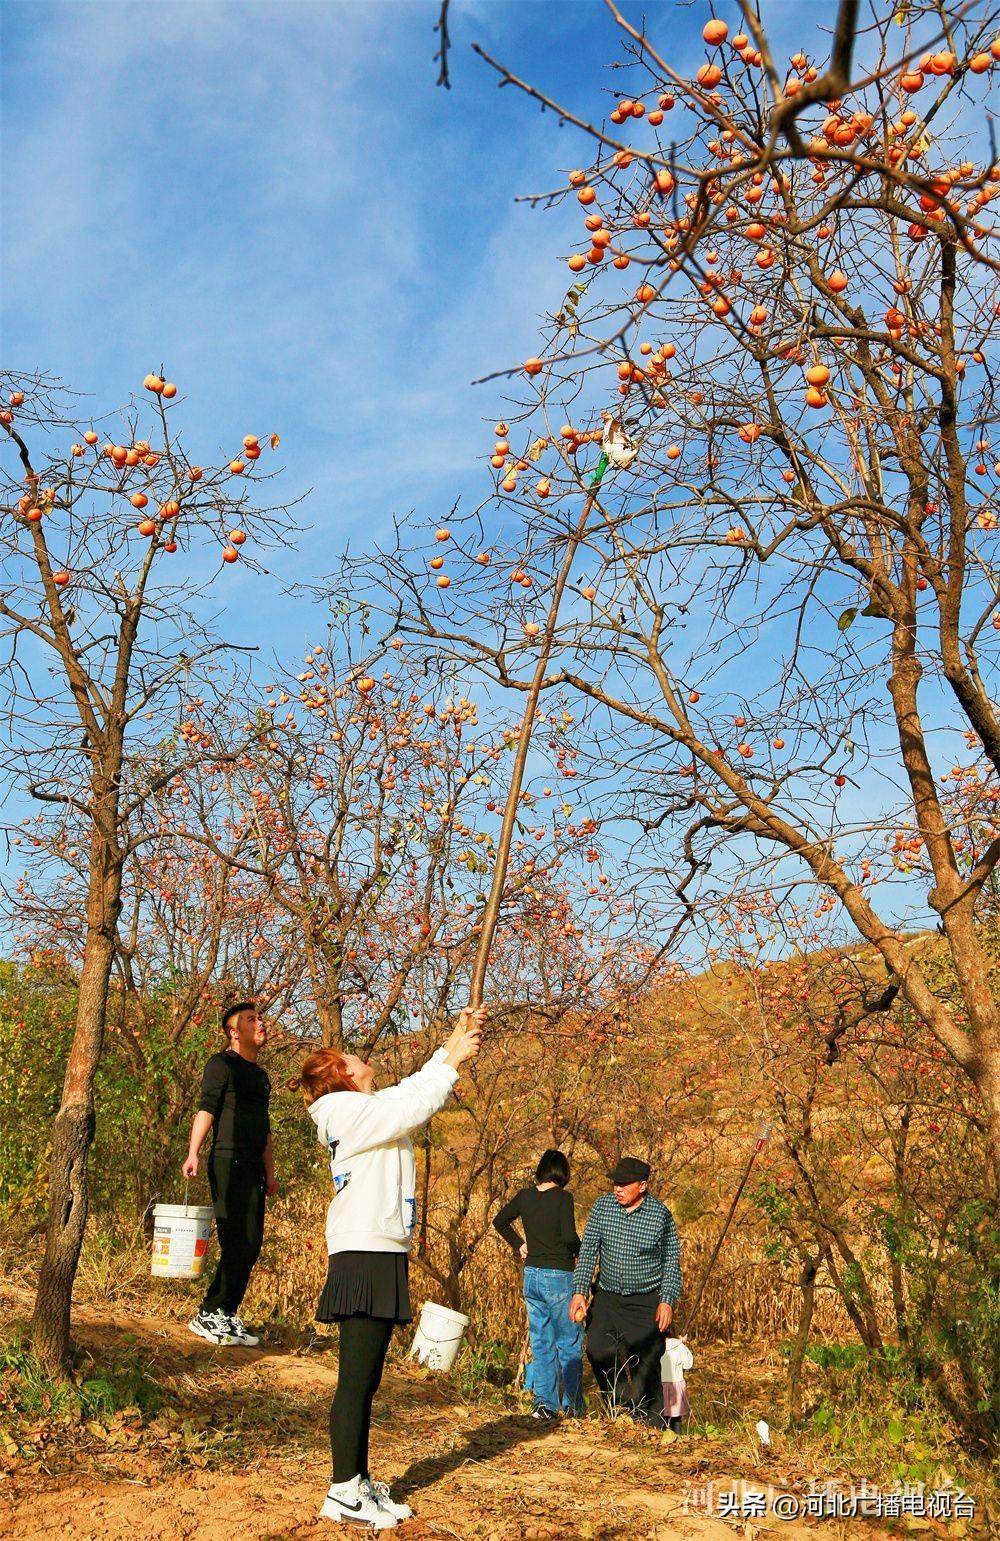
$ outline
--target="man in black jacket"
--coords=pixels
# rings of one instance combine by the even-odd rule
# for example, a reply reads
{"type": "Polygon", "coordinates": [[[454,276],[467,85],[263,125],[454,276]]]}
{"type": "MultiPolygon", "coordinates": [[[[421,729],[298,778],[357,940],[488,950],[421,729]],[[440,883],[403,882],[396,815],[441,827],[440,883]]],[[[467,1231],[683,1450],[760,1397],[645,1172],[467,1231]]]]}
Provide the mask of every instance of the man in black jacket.
{"type": "Polygon", "coordinates": [[[220,1249],[219,1265],[199,1311],[189,1325],[191,1331],[211,1342],[228,1345],[255,1346],[260,1340],[248,1331],[237,1314],[262,1245],[265,1197],[277,1194],[269,1118],[270,1080],[256,1060],[266,1041],[266,1028],[253,1003],[243,1002],[227,1007],[221,1022],[229,1047],[209,1059],[204,1071],[199,1108],[193,1122],[188,1154],[183,1166],[185,1179],[198,1174],[200,1148],[210,1129],[213,1135],[208,1171],[220,1249]]]}

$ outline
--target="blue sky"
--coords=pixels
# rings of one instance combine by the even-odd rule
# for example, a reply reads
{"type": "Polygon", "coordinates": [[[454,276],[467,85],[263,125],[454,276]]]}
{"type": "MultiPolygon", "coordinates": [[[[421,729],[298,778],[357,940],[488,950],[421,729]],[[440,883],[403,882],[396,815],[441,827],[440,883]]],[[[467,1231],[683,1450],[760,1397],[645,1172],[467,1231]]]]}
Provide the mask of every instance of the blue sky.
{"type": "Polygon", "coordinates": [[[471,389],[471,378],[533,352],[537,317],[566,290],[558,227],[574,214],[542,216],[514,203],[515,193],[554,186],[579,156],[581,138],[496,81],[469,46],[474,39],[550,89],[594,105],[603,61],[613,53],[613,26],[601,4],[526,0],[452,5],[452,91],[436,89],[434,1],[306,0],[237,4],[205,0],[13,1],[4,8],[4,360],[11,367],[43,366],[92,398],[94,410],[121,403],[160,363],[188,396],[184,431],[206,457],[250,431],[281,433],[285,497],[315,489],[303,517],[315,533],[294,571],[328,571],[346,540],[364,539],[396,510],[436,511],[485,488],[481,459],[498,405],[493,387],[471,389]]]}
{"type": "MultiPolygon", "coordinates": [[[[50,370],[87,398],[94,413],[121,405],[160,364],[189,399],[182,418],[189,452],[207,460],[234,450],[245,432],[281,433],[284,471],[275,493],[289,501],[312,488],[301,516],[312,535],[280,568],[289,579],[329,572],[345,545],[368,542],[399,512],[436,520],[459,495],[477,502],[489,486],[483,462],[503,399],[500,384],[473,388],[471,380],[535,352],[539,317],[557,307],[567,287],[564,257],[580,234],[575,204],[544,213],[515,202],[515,195],[560,186],[566,169],[590,158],[585,138],[507,87],[470,50],[474,41],[584,116],[600,117],[625,81],[607,65],[622,55],[619,32],[602,0],[452,0],[452,91],[435,86],[437,0],[8,0],[0,10],[2,53],[2,358],[7,367],[50,370]]],[[[646,25],[682,73],[701,61],[708,0],[649,0],[625,11],[646,25]]],[[[766,19],[775,42],[826,44],[792,0],[771,0],[766,19]]],[[[275,593],[269,603],[272,638],[298,645],[302,612],[275,593]]],[[[736,4],[721,0],[715,11],[735,21],[736,4]]],[[[250,580],[233,575],[229,592],[236,597],[250,580]]]]}
{"type": "MultiPolygon", "coordinates": [[[[539,317],[556,307],[568,286],[564,258],[580,231],[575,203],[545,214],[515,202],[515,195],[559,187],[568,168],[590,159],[584,138],[496,79],[470,49],[474,41],[584,116],[600,117],[625,82],[606,67],[622,54],[617,28],[600,0],[453,0],[450,93],[435,87],[436,0],[158,0],[9,0],[0,10],[2,53],[3,290],[2,355],[7,367],[51,371],[87,397],[86,413],[119,406],[161,365],[188,398],[182,419],[188,452],[207,460],[234,450],[245,432],[281,433],[284,469],[274,495],[289,502],[312,488],[299,514],[309,536],[273,563],[280,579],[308,579],[332,570],[346,545],[363,549],[401,513],[436,522],[458,496],[477,503],[490,486],[484,460],[502,404],[502,387],[469,382],[535,352],[539,317]]],[[[292,653],[323,630],[275,582],[263,606],[256,580],[240,570],[227,575],[227,634],[292,653]]],[[[668,46],[673,67],[686,74],[700,63],[707,1],[651,0],[625,9],[668,46]]],[[[771,36],[825,53],[823,38],[803,24],[805,8],[791,0],[766,8],[771,36]]],[[[821,7],[805,13],[818,29],[828,17],[821,7]]],[[[736,5],[721,2],[715,11],[733,22],[736,5]]]]}
{"type": "MultiPolygon", "coordinates": [[[[3,51],[3,360],[9,368],[44,368],[87,397],[86,411],[116,408],[160,365],[189,398],[182,418],[188,453],[208,461],[250,432],[281,434],[284,471],[275,496],[289,501],[312,489],[300,515],[310,537],[275,565],[285,579],[329,572],[345,545],[369,542],[399,512],[437,520],[459,494],[476,502],[488,488],[483,461],[503,398],[500,386],[471,387],[472,379],[535,352],[539,316],[557,307],[566,288],[565,254],[579,234],[576,206],[536,213],[514,196],[559,186],[567,168],[587,159],[583,136],[507,87],[470,50],[474,41],[584,116],[600,116],[623,81],[606,66],[621,55],[618,30],[600,0],[453,0],[450,92],[436,87],[436,0],[158,0],[10,0],[0,11],[3,51]]],[[[671,42],[671,61],[683,71],[700,60],[707,5],[654,0],[644,8],[651,34],[671,42]]],[[[298,647],[303,613],[275,589],[267,603],[270,640],[298,647]]],[[[777,3],[768,14],[778,37],[798,8],[777,3]]],[[[251,578],[232,574],[228,595],[247,595],[251,578]]]]}

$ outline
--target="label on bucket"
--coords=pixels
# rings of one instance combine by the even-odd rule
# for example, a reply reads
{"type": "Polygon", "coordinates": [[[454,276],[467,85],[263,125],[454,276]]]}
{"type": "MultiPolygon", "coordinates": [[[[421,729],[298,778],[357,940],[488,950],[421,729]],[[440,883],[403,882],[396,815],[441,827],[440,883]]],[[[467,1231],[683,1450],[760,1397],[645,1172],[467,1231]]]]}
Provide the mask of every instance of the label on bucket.
{"type": "Polygon", "coordinates": [[[212,1227],[212,1220],[193,1216],[155,1216],[151,1261],[151,1274],[156,1277],[197,1279],[203,1271],[212,1227]]]}

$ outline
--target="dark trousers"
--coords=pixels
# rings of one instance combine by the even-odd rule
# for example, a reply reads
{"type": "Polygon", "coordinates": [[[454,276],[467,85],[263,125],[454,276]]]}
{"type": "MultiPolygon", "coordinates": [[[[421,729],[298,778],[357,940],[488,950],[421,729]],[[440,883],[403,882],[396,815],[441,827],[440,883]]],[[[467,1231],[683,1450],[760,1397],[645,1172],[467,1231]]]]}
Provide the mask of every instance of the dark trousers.
{"type": "Polygon", "coordinates": [[[659,1292],[625,1295],[596,1288],[588,1317],[587,1354],[606,1409],[622,1407],[638,1416],[657,1422],[662,1421],[662,1398],[660,1368],[666,1337],[656,1326],[656,1312],[659,1301],[659,1292]]]}
{"type": "Polygon", "coordinates": [[[220,1250],[219,1263],[201,1308],[208,1313],[220,1311],[230,1315],[237,1312],[245,1294],[251,1273],[262,1247],[265,1204],[265,1174],[262,1160],[256,1157],[213,1152],[209,1158],[208,1172],[220,1250]]]}
{"type": "Polygon", "coordinates": [[[332,1481],[337,1484],[348,1482],[356,1475],[369,1477],[368,1453],[372,1403],[382,1377],[384,1363],[395,1324],[392,1320],[353,1315],[340,1322],[338,1382],[330,1413],[330,1433],[332,1457],[332,1481]]]}

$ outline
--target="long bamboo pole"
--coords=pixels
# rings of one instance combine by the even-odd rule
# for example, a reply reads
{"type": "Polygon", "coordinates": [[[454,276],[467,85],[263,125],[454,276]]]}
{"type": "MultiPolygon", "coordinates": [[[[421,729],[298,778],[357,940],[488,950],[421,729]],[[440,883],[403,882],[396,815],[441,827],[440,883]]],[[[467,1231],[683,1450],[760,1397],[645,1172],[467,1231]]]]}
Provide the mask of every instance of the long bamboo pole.
{"type": "Polygon", "coordinates": [[[608,463],[607,455],[602,453],[589,486],[580,519],[568,538],[562,563],[556,579],[536,666],[528,692],[497,846],[491,888],[484,911],[473,965],[469,999],[472,1006],[482,1004],[485,977],[503,898],[513,835],[524,777],[524,772],[539,699],[554,640],[561,601],[579,544],[583,537],[608,463]]]}

